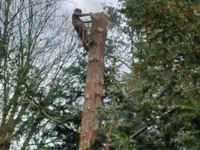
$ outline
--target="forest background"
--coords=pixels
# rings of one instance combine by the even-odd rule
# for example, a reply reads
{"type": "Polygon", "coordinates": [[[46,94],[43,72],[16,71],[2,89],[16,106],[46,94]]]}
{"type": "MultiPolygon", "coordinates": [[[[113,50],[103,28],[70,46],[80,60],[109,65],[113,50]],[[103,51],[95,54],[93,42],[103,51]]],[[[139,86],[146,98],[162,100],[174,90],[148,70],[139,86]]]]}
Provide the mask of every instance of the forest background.
{"type": "MultiPolygon", "coordinates": [[[[109,145],[110,150],[194,150],[200,150],[200,104],[199,100],[200,52],[200,9],[198,0],[157,0],[153,1],[143,0],[120,0],[117,7],[109,4],[103,4],[104,13],[109,14],[111,22],[106,40],[105,70],[104,77],[105,82],[104,99],[104,105],[99,111],[99,119],[101,123],[101,129],[93,145],[92,149],[105,149],[105,145],[109,145]]],[[[0,7],[0,107],[0,149],[5,150],[50,150],[77,150],[79,146],[79,139],[81,127],[81,117],[86,74],[87,56],[88,52],[83,49],[71,25],[71,1],[63,7],[63,0],[0,0],[0,7]],[[65,9],[64,13],[59,9],[65,9]]]]}

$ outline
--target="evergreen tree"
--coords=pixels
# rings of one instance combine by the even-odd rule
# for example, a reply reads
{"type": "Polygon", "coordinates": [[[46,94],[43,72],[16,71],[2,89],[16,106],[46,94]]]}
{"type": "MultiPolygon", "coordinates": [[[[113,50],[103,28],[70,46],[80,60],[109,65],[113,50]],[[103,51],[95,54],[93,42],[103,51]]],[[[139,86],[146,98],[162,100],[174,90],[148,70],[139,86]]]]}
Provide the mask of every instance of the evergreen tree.
{"type": "MultiPolygon", "coordinates": [[[[127,0],[122,2],[123,9],[121,11],[129,20],[128,24],[137,35],[138,39],[134,41],[137,48],[133,54],[133,67],[132,72],[129,76],[129,84],[130,94],[133,94],[131,101],[138,107],[132,111],[132,113],[135,117],[134,121],[146,124],[148,127],[139,134],[133,134],[133,139],[129,140],[129,144],[135,144],[135,149],[199,149],[198,141],[199,137],[198,122],[198,118],[199,114],[197,110],[199,106],[198,97],[199,82],[198,77],[199,71],[199,43],[198,39],[199,31],[199,7],[198,2],[190,3],[183,0],[179,1],[174,0],[170,1],[166,1],[162,0],[158,1],[149,1],[143,0],[139,1],[135,0],[127,0]]],[[[117,134],[130,137],[128,133],[123,132],[117,134]]],[[[128,128],[129,132],[133,132],[133,128],[128,128]]],[[[124,140],[123,145],[128,145],[124,140]]],[[[132,110],[127,110],[130,114],[132,110]]]]}

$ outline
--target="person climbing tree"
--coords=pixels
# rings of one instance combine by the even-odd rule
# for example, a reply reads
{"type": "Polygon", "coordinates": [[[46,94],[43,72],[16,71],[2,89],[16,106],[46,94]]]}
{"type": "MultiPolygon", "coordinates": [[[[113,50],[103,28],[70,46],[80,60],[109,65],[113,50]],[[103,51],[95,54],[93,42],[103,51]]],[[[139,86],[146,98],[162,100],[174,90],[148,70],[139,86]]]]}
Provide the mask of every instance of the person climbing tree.
{"type": "Polygon", "coordinates": [[[72,16],[72,23],[74,27],[75,30],[80,38],[81,38],[84,48],[88,48],[89,40],[88,36],[87,31],[84,26],[85,23],[91,23],[91,21],[83,21],[79,18],[82,17],[87,16],[91,16],[92,14],[93,13],[83,14],[81,9],[77,8],[74,11],[73,15],[72,16]]]}

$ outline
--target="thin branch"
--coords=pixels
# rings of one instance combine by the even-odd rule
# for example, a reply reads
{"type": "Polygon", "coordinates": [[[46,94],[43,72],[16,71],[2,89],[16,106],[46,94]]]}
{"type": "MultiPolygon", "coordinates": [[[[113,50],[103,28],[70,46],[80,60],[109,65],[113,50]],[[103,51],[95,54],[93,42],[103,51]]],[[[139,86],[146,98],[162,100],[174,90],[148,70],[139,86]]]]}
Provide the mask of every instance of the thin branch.
{"type": "Polygon", "coordinates": [[[62,123],[61,120],[58,120],[52,117],[41,107],[39,103],[35,100],[26,92],[25,93],[28,98],[29,98],[29,102],[34,104],[35,106],[36,107],[37,107],[44,116],[50,120],[56,123],[61,124],[62,123]]]}
{"type": "Polygon", "coordinates": [[[117,122],[115,119],[116,114],[114,114],[112,118],[112,122],[111,127],[109,130],[108,135],[106,147],[106,150],[109,150],[109,146],[111,141],[111,137],[112,131],[117,122]]]}
{"type": "MultiPolygon", "coordinates": [[[[170,114],[175,112],[176,110],[180,108],[181,107],[177,107],[175,108],[174,108],[170,110],[169,110],[162,114],[159,118],[161,120],[165,118],[170,114]]],[[[148,125],[147,125],[140,129],[130,137],[133,138],[134,138],[141,134],[143,132],[147,130],[149,126],[150,127],[152,124],[148,125]]]]}

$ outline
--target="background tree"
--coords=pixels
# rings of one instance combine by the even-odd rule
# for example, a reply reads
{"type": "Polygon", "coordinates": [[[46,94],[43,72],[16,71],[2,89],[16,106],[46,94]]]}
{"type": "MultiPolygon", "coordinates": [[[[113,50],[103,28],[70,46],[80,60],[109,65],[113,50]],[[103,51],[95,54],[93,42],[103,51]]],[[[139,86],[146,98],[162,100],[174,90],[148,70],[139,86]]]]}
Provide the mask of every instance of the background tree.
{"type": "Polygon", "coordinates": [[[198,144],[193,144],[198,141],[198,123],[197,119],[199,115],[197,109],[199,105],[197,92],[199,88],[197,75],[199,71],[199,52],[198,48],[199,44],[198,39],[199,31],[198,14],[199,7],[198,3],[189,3],[185,1],[144,1],[130,0],[122,1],[122,12],[127,18],[129,22],[125,30],[130,26],[137,36],[134,41],[137,48],[133,54],[132,73],[127,76],[128,82],[126,86],[129,100],[124,103],[125,109],[118,111],[119,121],[113,133],[113,143],[124,149],[190,149],[198,149],[198,144]],[[169,111],[175,108],[181,108],[176,111],[169,111]],[[138,128],[137,125],[146,127],[138,128]],[[174,113],[166,113],[168,111],[174,113]]]}
{"type": "Polygon", "coordinates": [[[78,62],[75,48],[76,46],[71,35],[70,28],[71,28],[66,20],[68,16],[57,16],[57,11],[59,7],[59,1],[50,0],[44,1],[5,0],[1,2],[1,36],[0,40],[1,62],[1,66],[0,70],[1,74],[1,107],[0,144],[1,150],[16,149],[39,149],[52,148],[52,142],[56,146],[63,142],[57,132],[52,132],[47,139],[46,136],[53,129],[61,130],[63,128],[68,129],[68,139],[70,134],[72,134],[75,140],[78,133],[79,111],[78,102],[73,102],[73,98],[80,97],[74,93],[72,99],[70,91],[77,90],[75,84],[75,80],[66,70],[78,62]],[[72,123],[72,118],[74,119],[72,123]]]}

